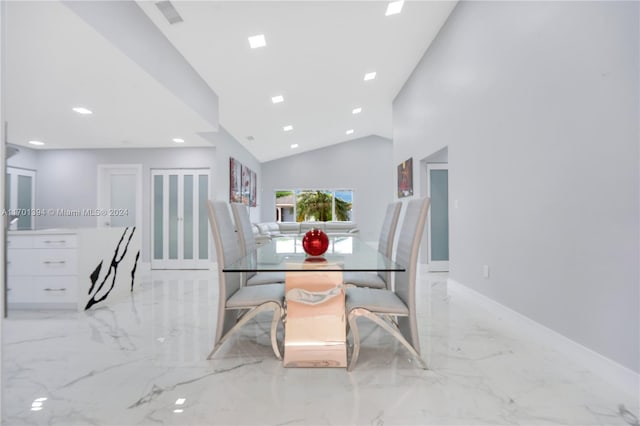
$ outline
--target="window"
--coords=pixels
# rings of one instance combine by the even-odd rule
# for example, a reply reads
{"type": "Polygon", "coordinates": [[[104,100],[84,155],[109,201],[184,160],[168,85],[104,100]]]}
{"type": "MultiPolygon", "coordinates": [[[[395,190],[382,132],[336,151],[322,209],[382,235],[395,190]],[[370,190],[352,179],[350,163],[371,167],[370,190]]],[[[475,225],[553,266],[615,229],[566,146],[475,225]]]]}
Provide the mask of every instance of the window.
{"type": "Polygon", "coordinates": [[[353,190],[347,189],[296,189],[294,190],[281,190],[275,191],[276,207],[276,222],[282,222],[295,221],[299,222],[308,221],[349,221],[353,220],[353,190]]]}

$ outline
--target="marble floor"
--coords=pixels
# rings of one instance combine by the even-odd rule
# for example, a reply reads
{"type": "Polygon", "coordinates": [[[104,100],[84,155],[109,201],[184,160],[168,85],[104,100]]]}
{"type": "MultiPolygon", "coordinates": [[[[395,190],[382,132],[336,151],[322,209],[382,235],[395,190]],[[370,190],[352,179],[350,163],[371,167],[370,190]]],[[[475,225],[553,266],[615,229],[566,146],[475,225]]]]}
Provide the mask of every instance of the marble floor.
{"type": "Polygon", "coordinates": [[[2,425],[433,425],[638,425],[638,395],[628,395],[553,349],[531,339],[473,301],[447,288],[445,274],[421,273],[418,288],[422,352],[431,370],[418,369],[403,348],[380,330],[363,322],[361,354],[356,368],[349,374],[343,369],[285,369],[273,356],[268,340],[269,317],[261,318],[245,327],[242,333],[225,344],[212,360],[206,360],[214,335],[216,300],[215,272],[155,271],[146,275],[137,293],[119,303],[85,313],[12,311],[2,324],[2,425]]]}

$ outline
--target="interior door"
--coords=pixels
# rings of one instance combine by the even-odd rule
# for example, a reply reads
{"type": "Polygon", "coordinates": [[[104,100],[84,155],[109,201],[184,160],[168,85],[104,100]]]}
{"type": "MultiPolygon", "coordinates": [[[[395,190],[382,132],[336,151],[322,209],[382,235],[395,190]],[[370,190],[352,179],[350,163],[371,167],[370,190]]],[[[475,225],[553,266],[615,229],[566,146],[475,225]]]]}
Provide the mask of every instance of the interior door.
{"type": "Polygon", "coordinates": [[[107,215],[97,215],[97,227],[119,227],[136,226],[141,230],[142,218],[142,165],[136,164],[129,164],[125,165],[98,165],[98,208],[108,213],[107,215]]]}
{"type": "Polygon", "coordinates": [[[206,203],[209,197],[209,169],[157,169],[152,171],[152,250],[151,269],[209,269],[209,233],[206,203]]]}
{"type": "Polygon", "coordinates": [[[36,172],[32,170],[23,169],[11,167],[7,167],[6,178],[5,183],[6,187],[5,192],[5,205],[12,217],[9,218],[8,229],[13,230],[25,230],[34,229],[35,225],[33,220],[35,215],[31,213],[31,209],[35,208],[35,180],[36,172]]]}
{"type": "Polygon", "coordinates": [[[428,195],[430,198],[430,206],[428,216],[429,235],[428,242],[428,267],[430,271],[449,271],[449,207],[448,174],[448,164],[430,164],[427,164],[427,181],[428,195]]]}

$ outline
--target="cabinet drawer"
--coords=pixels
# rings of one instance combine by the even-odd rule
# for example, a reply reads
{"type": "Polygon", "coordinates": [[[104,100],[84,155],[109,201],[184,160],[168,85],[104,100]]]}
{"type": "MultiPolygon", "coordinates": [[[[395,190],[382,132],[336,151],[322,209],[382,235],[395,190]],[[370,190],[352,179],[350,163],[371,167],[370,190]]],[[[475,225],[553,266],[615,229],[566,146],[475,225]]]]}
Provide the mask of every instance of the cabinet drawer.
{"type": "Polygon", "coordinates": [[[76,235],[64,234],[55,234],[51,235],[42,235],[34,236],[33,245],[34,248],[47,249],[54,249],[75,248],[77,245],[77,239],[76,235]]]}
{"type": "Polygon", "coordinates": [[[33,275],[34,273],[35,265],[37,261],[37,252],[32,249],[18,249],[10,248],[7,252],[7,274],[20,276],[27,275],[33,275]]]}
{"type": "Polygon", "coordinates": [[[9,235],[7,238],[7,249],[20,248],[29,248],[33,247],[33,236],[21,236],[9,235]]]}
{"type": "Polygon", "coordinates": [[[38,260],[32,273],[35,275],[73,275],[77,274],[77,251],[74,249],[53,249],[51,250],[34,250],[38,260]]]}
{"type": "Polygon", "coordinates": [[[27,303],[32,301],[33,293],[33,277],[25,277],[11,276],[7,278],[7,303],[27,303]]]}
{"type": "Polygon", "coordinates": [[[55,277],[38,277],[34,278],[32,296],[30,301],[34,303],[77,303],[77,276],[57,276],[55,277]]]}

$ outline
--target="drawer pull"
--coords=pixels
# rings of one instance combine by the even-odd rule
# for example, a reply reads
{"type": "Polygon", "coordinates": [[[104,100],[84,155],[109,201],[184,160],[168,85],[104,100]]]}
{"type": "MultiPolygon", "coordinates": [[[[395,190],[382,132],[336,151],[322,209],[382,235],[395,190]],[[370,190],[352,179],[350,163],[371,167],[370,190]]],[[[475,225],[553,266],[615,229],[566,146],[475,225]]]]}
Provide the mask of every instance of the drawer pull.
{"type": "Polygon", "coordinates": [[[49,244],[62,244],[66,243],[66,240],[45,240],[44,243],[49,244]]]}
{"type": "Polygon", "coordinates": [[[43,261],[44,264],[64,264],[67,262],[63,260],[60,261],[43,261]]]}
{"type": "Polygon", "coordinates": [[[66,288],[44,288],[44,291],[66,291],[66,288]]]}

